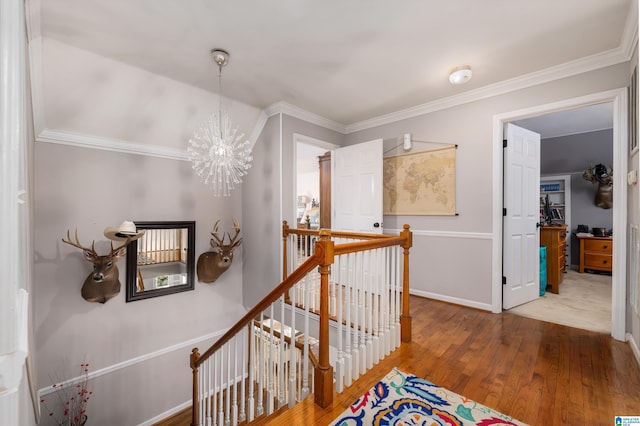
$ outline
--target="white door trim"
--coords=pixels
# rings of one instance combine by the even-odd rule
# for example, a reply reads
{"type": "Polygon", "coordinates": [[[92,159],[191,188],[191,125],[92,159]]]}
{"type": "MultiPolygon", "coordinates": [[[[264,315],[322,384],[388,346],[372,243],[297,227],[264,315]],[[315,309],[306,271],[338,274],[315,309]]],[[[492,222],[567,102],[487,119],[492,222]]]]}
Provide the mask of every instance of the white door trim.
{"type": "Polygon", "coordinates": [[[495,115],[493,119],[493,161],[492,180],[493,184],[492,251],[492,313],[502,313],[502,214],[503,192],[503,131],[505,123],[538,115],[604,102],[613,102],[613,151],[614,187],[613,230],[614,237],[613,252],[612,294],[612,337],[625,342],[626,286],[626,238],[627,216],[627,186],[626,181],[628,156],[627,151],[627,88],[621,88],[612,90],[495,115]]]}

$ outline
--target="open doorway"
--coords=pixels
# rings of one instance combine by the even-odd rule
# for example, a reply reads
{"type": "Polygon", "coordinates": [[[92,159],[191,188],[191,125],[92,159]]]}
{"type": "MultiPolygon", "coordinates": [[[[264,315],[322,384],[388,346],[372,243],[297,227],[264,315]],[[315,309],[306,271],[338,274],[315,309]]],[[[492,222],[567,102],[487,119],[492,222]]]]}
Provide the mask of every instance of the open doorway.
{"type": "Polygon", "coordinates": [[[524,316],[579,328],[611,334],[612,283],[611,254],[613,235],[613,209],[596,206],[595,199],[599,186],[584,178],[585,172],[589,178],[595,165],[602,164],[611,172],[613,167],[613,102],[606,102],[537,116],[515,121],[514,124],[541,134],[540,173],[541,222],[548,224],[540,229],[541,246],[552,243],[554,227],[565,226],[564,248],[565,256],[559,260],[552,247],[545,247],[541,254],[542,258],[540,297],[535,300],[510,309],[509,312],[524,316]]]}
{"type": "Polygon", "coordinates": [[[613,209],[613,233],[616,237],[613,241],[613,252],[611,318],[611,335],[618,340],[625,340],[625,335],[626,265],[626,219],[627,201],[626,184],[627,160],[627,94],[625,89],[614,90],[507,113],[494,116],[494,167],[493,171],[494,191],[494,209],[493,222],[494,226],[493,243],[493,284],[492,307],[494,312],[502,312],[502,280],[503,254],[502,243],[503,165],[503,152],[504,124],[545,114],[602,103],[611,102],[613,106],[613,162],[614,176],[613,191],[616,202],[613,209]]]}
{"type": "Polygon", "coordinates": [[[317,229],[330,226],[323,217],[328,215],[321,215],[326,211],[330,211],[331,201],[331,189],[330,172],[330,164],[331,152],[339,146],[327,142],[301,135],[295,133],[294,137],[295,155],[294,173],[296,180],[294,187],[295,195],[295,215],[298,228],[304,228],[317,229]]]}

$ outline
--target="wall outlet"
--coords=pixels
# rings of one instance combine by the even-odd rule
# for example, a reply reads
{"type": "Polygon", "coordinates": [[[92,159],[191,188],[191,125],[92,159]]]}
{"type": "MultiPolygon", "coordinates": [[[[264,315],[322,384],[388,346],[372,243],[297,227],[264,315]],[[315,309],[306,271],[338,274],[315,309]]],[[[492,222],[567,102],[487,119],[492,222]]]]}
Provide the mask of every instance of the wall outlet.
{"type": "Polygon", "coordinates": [[[627,176],[628,182],[629,185],[633,185],[637,183],[638,179],[638,171],[636,170],[633,170],[629,171],[627,176]]]}

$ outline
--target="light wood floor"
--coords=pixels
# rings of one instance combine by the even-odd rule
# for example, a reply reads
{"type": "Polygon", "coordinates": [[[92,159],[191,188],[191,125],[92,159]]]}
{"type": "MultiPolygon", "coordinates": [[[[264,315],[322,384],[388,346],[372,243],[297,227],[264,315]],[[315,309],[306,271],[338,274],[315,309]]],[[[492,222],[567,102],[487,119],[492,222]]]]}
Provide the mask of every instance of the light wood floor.
{"type": "MultiPolygon", "coordinates": [[[[403,345],[341,395],[335,395],[333,405],[326,409],[317,408],[311,397],[271,421],[269,425],[327,425],[354,401],[394,367],[421,377],[531,425],[613,425],[614,415],[640,415],[640,369],[628,344],[613,340],[609,335],[544,322],[507,313],[496,314],[411,296],[411,310],[413,321],[413,343],[403,345]]],[[[157,424],[164,426],[189,425],[190,411],[157,424]]]]}

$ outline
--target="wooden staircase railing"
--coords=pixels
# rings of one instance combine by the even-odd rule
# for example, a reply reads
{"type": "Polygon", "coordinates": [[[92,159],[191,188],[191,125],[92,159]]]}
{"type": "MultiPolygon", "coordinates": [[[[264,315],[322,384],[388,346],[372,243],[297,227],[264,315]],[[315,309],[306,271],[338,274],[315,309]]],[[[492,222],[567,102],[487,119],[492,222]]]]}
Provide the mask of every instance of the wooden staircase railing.
{"type": "Polygon", "coordinates": [[[285,220],[283,224],[284,280],[201,355],[196,347],[189,356],[193,379],[192,425],[235,425],[269,415],[285,405],[291,406],[303,399],[313,390],[315,403],[325,408],[333,402],[334,372],[330,357],[336,365],[335,390],[339,392],[403,342],[411,341],[411,320],[409,306],[409,250],[412,244],[412,235],[407,224],[399,236],[353,233],[289,228],[285,220]],[[330,346],[330,335],[334,341],[330,346]]]}

